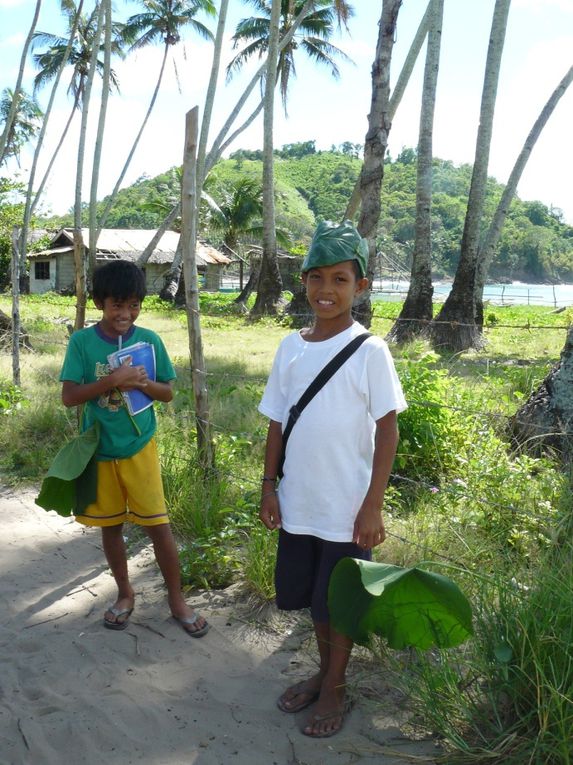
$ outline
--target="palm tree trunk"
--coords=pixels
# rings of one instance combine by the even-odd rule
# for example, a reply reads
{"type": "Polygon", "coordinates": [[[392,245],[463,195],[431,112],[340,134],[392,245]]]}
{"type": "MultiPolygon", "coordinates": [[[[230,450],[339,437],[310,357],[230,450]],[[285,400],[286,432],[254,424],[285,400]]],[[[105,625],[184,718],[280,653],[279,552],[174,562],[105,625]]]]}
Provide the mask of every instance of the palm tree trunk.
{"type": "Polygon", "coordinates": [[[263,250],[257,296],[251,314],[258,316],[265,314],[275,315],[282,294],[282,281],[278,265],[276,235],[274,192],[274,170],[273,139],[274,101],[278,56],[279,29],[281,10],[281,0],[272,0],[268,47],[268,64],[265,84],[264,105],[263,168],[263,250]]]}
{"type": "Polygon", "coordinates": [[[41,195],[49,173],[59,149],[62,144],[68,129],[78,101],[74,102],[74,107],[65,127],[63,135],[54,154],[38,191],[34,196],[33,190],[37,166],[45,135],[52,112],[53,105],[62,75],[68,60],[77,31],[84,0],[80,0],[74,19],[67,45],[55,78],[46,110],[43,117],[42,124],[35,148],[28,180],[23,219],[19,243],[20,262],[24,264],[24,271],[26,266],[27,244],[30,221],[37,203],[41,195]]]}
{"type": "MultiPolygon", "coordinates": [[[[222,145],[225,140],[228,133],[255,86],[268,69],[268,60],[263,62],[241,95],[215,139],[209,152],[206,158],[205,167],[205,178],[216,163],[220,157],[222,152],[222,145]]],[[[314,4],[314,0],[306,0],[306,1],[300,12],[294,20],[287,33],[280,40],[278,47],[279,54],[291,41],[296,31],[314,4]]]]}
{"type": "Polygon", "coordinates": [[[475,156],[461,247],[460,259],[451,290],[430,331],[433,346],[446,347],[455,352],[482,347],[483,340],[476,318],[475,289],[477,274],[480,230],[485,198],[489,158],[498,82],[510,4],[511,0],[496,0],[492,22],[485,72],[475,156]]]}
{"type": "MultiPolygon", "coordinates": [[[[362,237],[368,241],[369,259],[367,275],[371,284],[373,279],[376,250],[376,238],[381,206],[380,199],[381,187],[384,170],[384,160],[391,123],[388,117],[388,111],[390,92],[390,68],[398,14],[402,0],[384,0],[382,10],[375,58],[372,70],[372,96],[364,152],[364,159],[360,183],[361,211],[357,228],[362,237]]],[[[364,293],[354,310],[354,315],[364,326],[369,327],[371,322],[370,288],[364,293]]]]}
{"type": "Polygon", "coordinates": [[[88,116],[92,88],[94,79],[103,23],[104,6],[101,0],[98,11],[97,24],[83,101],[82,116],[78,147],[75,192],[73,237],[74,245],[74,260],[76,272],[76,311],[74,331],[84,327],[87,299],[87,255],[82,234],[82,188],[88,116]]]}
{"type": "MultiPolygon", "coordinates": [[[[419,54],[420,50],[428,32],[432,0],[429,0],[428,5],[420,23],[405,60],[401,71],[389,101],[388,116],[389,123],[393,121],[395,113],[405,91],[419,54]]],[[[360,203],[360,176],[356,182],[350,199],[344,214],[344,219],[352,220],[356,214],[360,203]]]]}
{"type": "Polygon", "coordinates": [[[163,57],[156,85],[145,116],[138,132],[129,152],[128,156],[100,217],[98,228],[98,235],[104,227],[119,190],[122,182],[129,167],[155,104],[159,92],[169,51],[169,45],[165,44],[163,57]]]}
{"type": "Polygon", "coordinates": [[[97,224],[97,194],[101,157],[109,93],[109,88],[111,64],[112,14],[111,0],[101,0],[104,8],[105,19],[104,26],[104,65],[102,77],[102,93],[92,168],[89,209],[89,238],[88,261],[88,283],[91,283],[96,264],[96,249],[100,231],[97,224]]]}
{"type": "Polygon", "coordinates": [[[431,0],[431,13],[424,77],[417,160],[415,245],[408,293],[400,314],[389,335],[395,342],[405,342],[424,332],[433,315],[433,292],[431,268],[431,215],[432,193],[433,127],[438,73],[439,69],[444,0],[431,0]]]}
{"type": "Polygon", "coordinates": [[[145,249],[138,258],[137,263],[142,268],[148,261],[165,232],[170,229],[174,222],[181,212],[181,203],[179,200],[171,210],[161,224],[145,249]]]}
{"type": "Polygon", "coordinates": [[[174,258],[172,263],[164,278],[164,284],[160,292],[160,298],[170,302],[174,302],[179,289],[180,277],[181,277],[183,256],[183,245],[180,236],[174,258]]]}
{"type": "Polygon", "coordinates": [[[212,63],[209,82],[206,95],[197,156],[197,199],[199,200],[206,176],[206,161],[208,137],[216,92],[221,59],[229,0],[221,0],[218,16],[218,22],[214,45],[212,63]]]}
{"type": "Polygon", "coordinates": [[[573,67],[571,67],[551,95],[529,133],[513,168],[499,202],[490,225],[478,259],[478,272],[475,287],[476,292],[475,296],[477,319],[479,325],[483,327],[483,291],[486,277],[498,243],[504,223],[523,171],[525,167],[537,140],[559,101],[573,81],[573,67]]]}
{"type": "Polygon", "coordinates": [[[19,69],[16,84],[13,91],[13,97],[2,135],[0,137],[0,167],[4,161],[8,145],[8,139],[16,116],[20,98],[22,82],[29,48],[41,8],[42,0],[37,0],[32,22],[22,50],[19,69]]]}
{"type": "Polygon", "coordinates": [[[556,451],[561,455],[562,460],[570,466],[573,459],[573,401],[573,328],[570,328],[559,361],[536,390],[510,420],[509,427],[512,439],[528,453],[538,456],[545,450],[556,451]]]}
{"type": "Polygon", "coordinates": [[[183,262],[189,342],[190,361],[195,399],[198,457],[206,478],[212,477],[214,465],[214,447],[210,430],[208,396],[206,370],[203,352],[200,323],[198,278],[196,263],[196,244],[197,238],[196,223],[197,217],[196,213],[197,201],[196,156],[198,125],[198,108],[196,107],[187,113],[181,201],[182,215],[182,228],[180,240],[183,257],[183,262]]]}

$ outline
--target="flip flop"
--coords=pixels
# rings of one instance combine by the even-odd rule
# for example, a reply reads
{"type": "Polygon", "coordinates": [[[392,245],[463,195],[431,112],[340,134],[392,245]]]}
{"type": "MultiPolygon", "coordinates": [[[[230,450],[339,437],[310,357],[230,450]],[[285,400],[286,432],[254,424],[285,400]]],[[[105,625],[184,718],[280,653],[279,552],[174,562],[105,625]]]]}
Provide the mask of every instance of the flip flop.
{"type": "Polygon", "coordinates": [[[201,615],[197,612],[194,612],[192,616],[188,617],[177,617],[173,615],[173,618],[180,623],[184,630],[190,637],[199,638],[205,635],[209,631],[210,627],[209,623],[205,621],[204,627],[196,630],[191,630],[187,629],[187,626],[192,626],[197,622],[201,615]]]}
{"type": "Polygon", "coordinates": [[[339,733],[342,729],[344,725],[346,715],[350,710],[353,702],[349,699],[345,701],[341,710],[325,715],[314,715],[309,719],[301,730],[304,735],[313,738],[326,738],[331,737],[339,733]],[[306,732],[305,727],[312,726],[316,723],[340,717],[340,725],[334,729],[320,733],[306,732]]]}
{"type": "Polygon", "coordinates": [[[123,609],[119,609],[112,605],[106,609],[106,613],[109,612],[115,617],[116,621],[110,621],[104,618],[103,622],[105,628],[118,631],[127,629],[129,618],[133,611],[133,607],[123,609]],[[124,620],[120,622],[117,621],[118,617],[126,616],[124,620]]]}
{"type": "Polygon", "coordinates": [[[296,713],[306,708],[315,702],[319,695],[319,691],[308,691],[303,688],[307,681],[303,680],[291,686],[281,695],[277,701],[277,705],[280,710],[286,713],[296,713]],[[291,699],[304,695],[307,698],[295,705],[287,705],[288,699],[284,697],[290,692],[292,692],[291,699]]]}

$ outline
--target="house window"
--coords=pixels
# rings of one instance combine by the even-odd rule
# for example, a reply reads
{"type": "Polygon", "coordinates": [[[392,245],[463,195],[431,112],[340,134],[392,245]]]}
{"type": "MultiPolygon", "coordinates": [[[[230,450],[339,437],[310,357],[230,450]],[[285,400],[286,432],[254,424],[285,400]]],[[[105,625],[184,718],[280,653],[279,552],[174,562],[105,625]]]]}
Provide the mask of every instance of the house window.
{"type": "Polygon", "coordinates": [[[50,261],[36,261],[34,265],[35,265],[34,275],[36,280],[49,280],[50,276],[50,261]]]}

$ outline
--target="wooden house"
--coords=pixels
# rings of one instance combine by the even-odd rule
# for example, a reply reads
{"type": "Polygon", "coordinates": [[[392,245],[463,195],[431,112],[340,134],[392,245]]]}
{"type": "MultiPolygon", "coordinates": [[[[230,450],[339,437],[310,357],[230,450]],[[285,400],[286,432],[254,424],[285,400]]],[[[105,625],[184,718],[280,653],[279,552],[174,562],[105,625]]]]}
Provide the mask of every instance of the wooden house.
{"type": "MultiPolygon", "coordinates": [[[[40,294],[49,291],[71,294],[75,293],[75,273],[73,251],[73,231],[69,229],[62,229],[54,236],[48,248],[39,252],[28,254],[30,269],[30,293],[40,294]]],[[[97,241],[96,264],[100,265],[109,259],[137,260],[155,234],[155,230],[103,229],[97,241]]],[[[179,239],[179,234],[172,231],[166,231],[144,267],[149,295],[158,293],[163,286],[164,276],[173,262],[179,239]]],[[[231,259],[213,247],[203,242],[197,242],[197,268],[200,275],[201,288],[216,292],[220,286],[223,267],[231,263],[231,259]]],[[[89,229],[82,229],[83,242],[87,245],[89,238],[89,229]]]]}

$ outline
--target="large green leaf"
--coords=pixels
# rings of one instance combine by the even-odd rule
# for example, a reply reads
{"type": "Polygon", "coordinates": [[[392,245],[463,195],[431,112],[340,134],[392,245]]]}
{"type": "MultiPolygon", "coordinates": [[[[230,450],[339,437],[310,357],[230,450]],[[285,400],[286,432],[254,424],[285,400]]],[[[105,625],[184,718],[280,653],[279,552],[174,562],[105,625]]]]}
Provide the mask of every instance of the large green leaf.
{"type": "Polygon", "coordinates": [[[97,422],[81,434],[67,442],[55,456],[42,483],[40,492],[34,502],[47,510],[54,510],[64,516],[83,514],[87,506],[95,501],[97,493],[97,464],[94,457],[99,441],[99,423],[97,422]]]}
{"type": "Polygon", "coordinates": [[[472,632],[472,614],[470,604],[456,584],[444,576],[416,568],[407,568],[349,558],[344,558],[336,565],[330,579],[328,599],[331,622],[335,629],[360,644],[367,645],[372,632],[387,639],[389,647],[397,649],[410,646],[425,649],[432,647],[446,648],[461,644],[472,632]]]}

